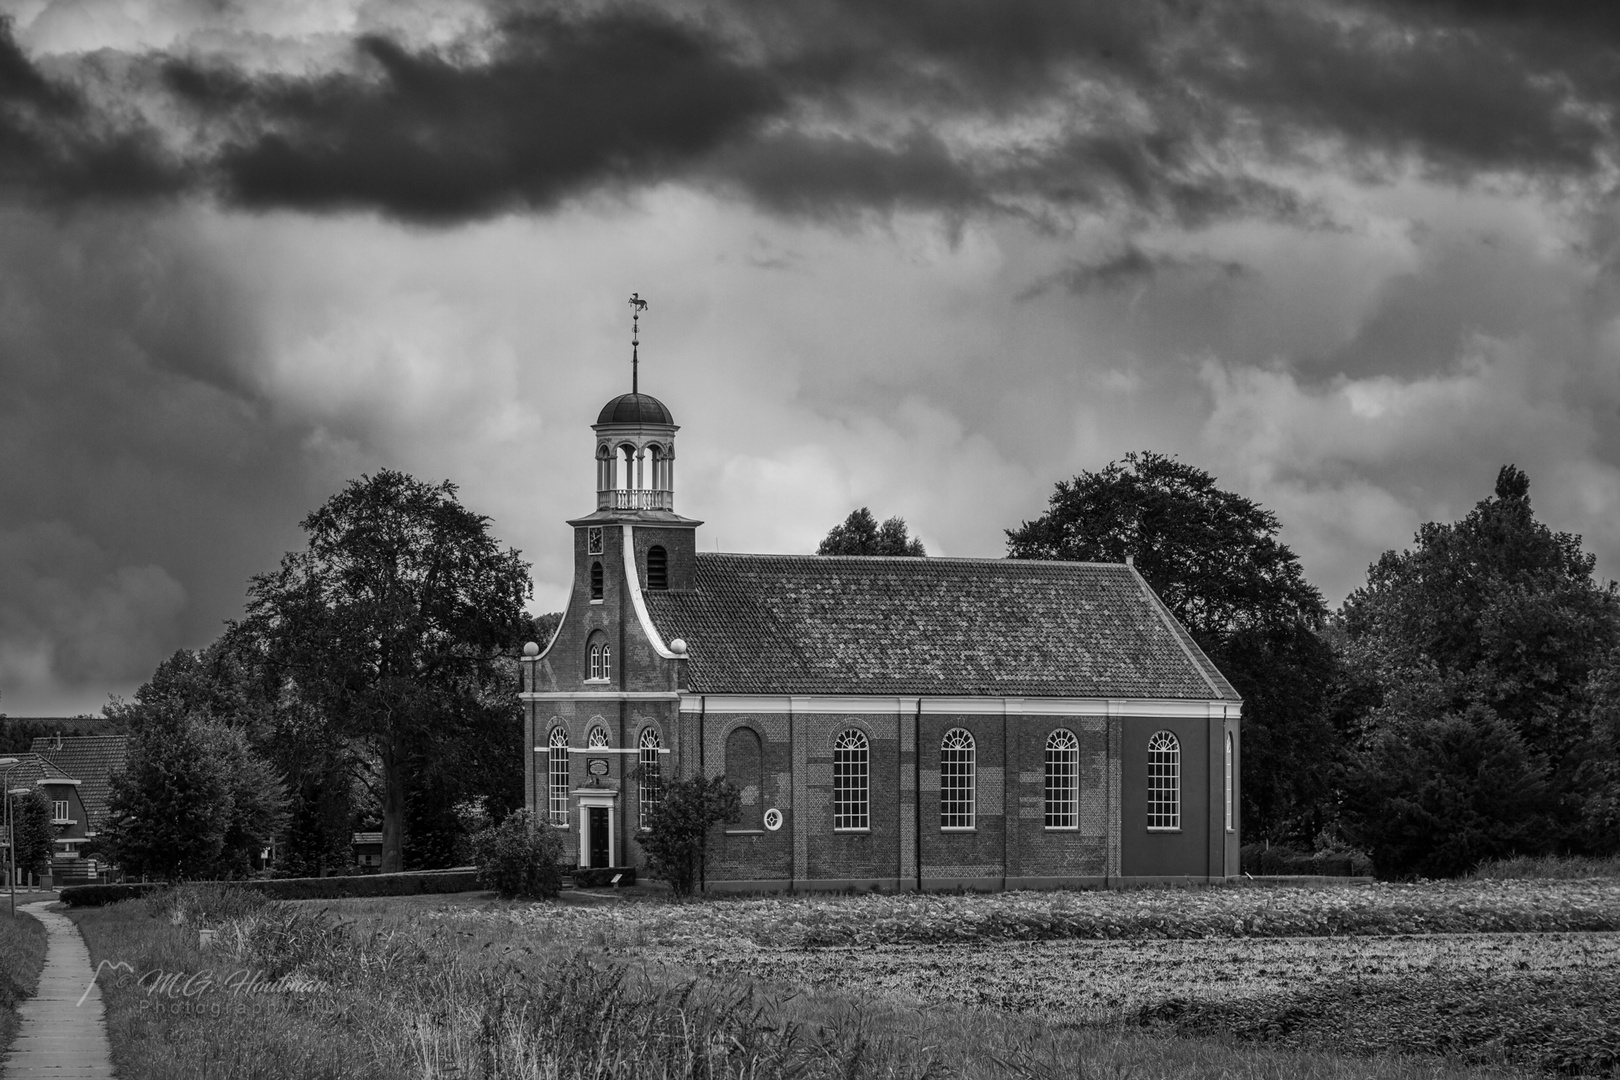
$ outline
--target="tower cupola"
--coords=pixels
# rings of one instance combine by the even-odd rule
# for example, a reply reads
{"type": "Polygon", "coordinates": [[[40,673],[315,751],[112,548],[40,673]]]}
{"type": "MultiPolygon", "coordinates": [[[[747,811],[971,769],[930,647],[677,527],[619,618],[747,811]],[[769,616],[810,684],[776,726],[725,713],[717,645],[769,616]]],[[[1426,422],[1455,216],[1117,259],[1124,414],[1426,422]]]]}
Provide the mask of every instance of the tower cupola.
{"type": "Polygon", "coordinates": [[[613,398],[603,407],[593,428],[596,433],[597,509],[615,511],[673,511],[674,436],[678,428],[669,409],[656,398],[639,392],[639,314],[648,305],[635,294],[630,301],[633,313],[632,392],[613,398]]]}

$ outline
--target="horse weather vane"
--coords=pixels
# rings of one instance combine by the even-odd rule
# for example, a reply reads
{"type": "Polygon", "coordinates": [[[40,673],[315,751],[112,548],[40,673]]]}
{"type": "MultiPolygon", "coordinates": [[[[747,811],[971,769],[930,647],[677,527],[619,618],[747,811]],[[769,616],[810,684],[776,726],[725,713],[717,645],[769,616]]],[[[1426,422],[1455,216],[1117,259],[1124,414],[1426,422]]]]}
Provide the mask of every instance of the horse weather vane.
{"type": "Polygon", "coordinates": [[[639,297],[639,293],[633,293],[629,301],[633,316],[632,355],[632,393],[639,393],[638,380],[638,371],[639,361],[638,356],[639,316],[640,312],[648,308],[647,302],[639,297]]]}

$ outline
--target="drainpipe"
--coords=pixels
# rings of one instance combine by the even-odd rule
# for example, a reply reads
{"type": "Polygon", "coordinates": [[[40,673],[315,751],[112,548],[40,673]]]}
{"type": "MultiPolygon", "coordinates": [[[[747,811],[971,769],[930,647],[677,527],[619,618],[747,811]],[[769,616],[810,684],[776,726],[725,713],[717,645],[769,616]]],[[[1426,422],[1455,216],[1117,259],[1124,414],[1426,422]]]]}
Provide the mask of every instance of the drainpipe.
{"type": "Polygon", "coordinates": [[[921,747],[920,730],[922,710],[921,706],[922,698],[918,697],[914,717],[914,819],[917,889],[920,894],[923,889],[924,872],[923,863],[921,793],[920,784],[920,767],[921,747]]]}
{"type": "MultiPolygon", "coordinates": [[[[700,695],[700,704],[698,746],[699,779],[706,779],[705,756],[705,745],[706,695],[700,695]]],[[[706,857],[700,857],[700,892],[706,893],[706,857]]]]}

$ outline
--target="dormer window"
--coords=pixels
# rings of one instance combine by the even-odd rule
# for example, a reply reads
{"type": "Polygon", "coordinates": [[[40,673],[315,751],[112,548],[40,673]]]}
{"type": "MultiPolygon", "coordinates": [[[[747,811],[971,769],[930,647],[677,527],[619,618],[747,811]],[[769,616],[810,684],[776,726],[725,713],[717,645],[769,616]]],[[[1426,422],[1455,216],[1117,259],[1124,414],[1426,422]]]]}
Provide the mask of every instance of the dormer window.
{"type": "Polygon", "coordinates": [[[602,600],[604,593],[604,573],[601,561],[593,562],[590,573],[590,598],[594,601],[602,600]]]}
{"type": "Polygon", "coordinates": [[[651,591],[667,591],[668,587],[667,556],[665,549],[661,546],[655,545],[649,549],[647,559],[647,588],[651,591]]]}

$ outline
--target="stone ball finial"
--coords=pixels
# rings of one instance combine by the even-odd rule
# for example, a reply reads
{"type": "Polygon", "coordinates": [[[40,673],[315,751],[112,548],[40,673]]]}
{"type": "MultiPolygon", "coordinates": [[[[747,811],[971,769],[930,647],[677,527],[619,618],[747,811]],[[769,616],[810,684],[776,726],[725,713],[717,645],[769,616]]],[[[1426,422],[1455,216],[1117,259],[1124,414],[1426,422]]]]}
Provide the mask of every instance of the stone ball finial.
{"type": "Polygon", "coordinates": [[[687,653],[687,645],[684,639],[676,638],[669,643],[669,651],[679,657],[685,657],[687,653]]]}
{"type": "Polygon", "coordinates": [[[540,648],[536,642],[530,641],[523,646],[523,655],[527,658],[532,659],[539,656],[540,648]]]}

